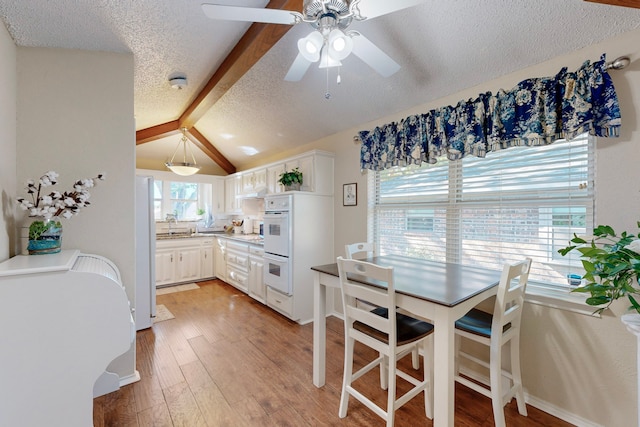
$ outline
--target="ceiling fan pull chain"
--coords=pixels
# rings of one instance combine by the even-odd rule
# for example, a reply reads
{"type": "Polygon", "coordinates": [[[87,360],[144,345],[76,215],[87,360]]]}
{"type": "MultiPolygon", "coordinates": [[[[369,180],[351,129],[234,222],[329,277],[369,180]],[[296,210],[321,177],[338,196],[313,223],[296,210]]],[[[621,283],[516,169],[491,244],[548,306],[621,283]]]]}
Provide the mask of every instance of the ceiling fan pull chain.
{"type": "Polygon", "coordinates": [[[338,86],[341,82],[341,77],[340,73],[341,71],[341,67],[338,67],[338,70],[337,79],[336,79],[338,86]]]}
{"type": "Polygon", "coordinates": [[[329,69],[331,68],[326,68],[326,88],[325,99],[329,100],[331,97],[331,95],[329,91],[329,69]]]}

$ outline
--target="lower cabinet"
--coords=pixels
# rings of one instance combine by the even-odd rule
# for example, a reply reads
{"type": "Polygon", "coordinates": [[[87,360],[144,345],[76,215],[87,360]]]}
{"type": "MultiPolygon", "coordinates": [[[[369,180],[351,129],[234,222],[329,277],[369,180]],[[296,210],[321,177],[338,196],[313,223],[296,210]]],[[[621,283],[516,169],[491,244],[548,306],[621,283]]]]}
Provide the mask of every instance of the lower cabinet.
{"type": "Polygon", "coordinates": [[[249,259],[249,245],[245,243],[241,243],[229,240],[226,244],[227,276],[227,282],[242,291],[248,294],[249,259]]]}
{"type": "Polygon", "coordinates": [[[155,266],[156,278],[156,286],[160,286],[178,283],[200,280],[214,277],[214,269],[213,238],[185,238],[183,239],[177,239],[161,240],[156,242],[155,266]]]}
{"type": "Polygon", "coordinates": [[[214,255],[214,251],[215,239],[206,239],[201,242],[200,254],[201,268],[201,279],[207,279],[215,277],[214,267],[215,259],[214,255]]]}
{"type": "Polygon", "coordinates": [[[214,271],[215,277],[223,281],[227,281],[226,250],[226,239],[220,238],[216,238],[214,246],[214,271]]]}
{"type": "Polygon", "coordinates": [[[264,303],[266,302],[266,286],[264,282],[264,250],[260,247],[250,245],[249,250],[249,282],[248,287],[249,291],[249,295],[255,299],[264,303]]]}

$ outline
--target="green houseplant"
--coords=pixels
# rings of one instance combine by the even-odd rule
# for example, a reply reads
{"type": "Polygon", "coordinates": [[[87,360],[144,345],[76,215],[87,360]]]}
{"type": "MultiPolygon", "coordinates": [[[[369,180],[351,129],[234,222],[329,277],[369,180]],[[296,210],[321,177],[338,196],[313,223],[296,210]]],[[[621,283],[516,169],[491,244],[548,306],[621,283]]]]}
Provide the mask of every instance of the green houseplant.
{"type": "Polygon", "coordinates": [[[301,171],[297,167],[288,172],[286,171],[281,174],[280,175],[278,182],[284,186],[286,190],[299,190],[300,186],[303,182],[303,176],[301,171]]]}
{"type": "MultiPolygon", "coordinates": [[[[612,227],[605,225],[600,225],[593,230],[593,236],[590,240],[574,235],[570,245],[558,251],[563,256],[574,250],[579,251],[585,273],[582,277],[586,283],[572,290],[572,292],[581,292],[590,294],[586,301],[588,305],[600,307],[593,314],[598,314],[607,309],[613,301],[626,296],[631,304],[631,309],[640,314],[640,305],[633,295],[640,294],[640,289],[638,285],[638,275],[640,271],[640,238],[633,234],[623,232],[618,236],[612,227]]],[[[636,224],[640,229],[640,221],[636,224]]]]}

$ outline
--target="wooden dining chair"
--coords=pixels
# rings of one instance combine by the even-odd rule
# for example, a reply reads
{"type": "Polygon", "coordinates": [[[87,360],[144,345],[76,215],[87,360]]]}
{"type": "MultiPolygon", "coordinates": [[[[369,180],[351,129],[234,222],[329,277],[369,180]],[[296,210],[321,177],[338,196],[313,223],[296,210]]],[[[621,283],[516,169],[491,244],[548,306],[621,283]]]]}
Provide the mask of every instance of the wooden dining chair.
{"type": "Polygon", "coordinates": [[[344,312],[345,336],[345,355],[343,380],[339,413],[340,418],[346,417],[350,395],[354,397],[386,421],[387,427],[393,426],[395,411],[419,393],[424,391],[425,409],[426,416],[432,419],[432,363],[427,363],[427,357],[431,358],[433,352],[432,333],[434,328],[431,324],[396,312],[393,267],[384,267],[358,260],[348,260],[338,256],[337,260],[344,312]],[[387,401],[386,410],[379,406],[353,386],[353,382],[379,365],[386,368],[381,370],[381,375],[386,374],[387,401]],[[417,343],[423,344],[424,366],[423,380],[419,380],[397,368],[397,361],[417,343]],[[354,373],[353,368],[355,340],[379,352],[378,357],[354,373]],[[396,399],[396,380],[397,376],[412,384],[413,388],[400,397],[396,399]],[[378,307],[371,311],[357,305],[357,298],[373,302],[378,307]],[[366,285],[358,280],[376,283],[381,286],[366,285]]]}
{"type": "MultiPolygon", "coordinates": [[[[346,259],[361,259],[375,256],[375,249],[373,243],[365,242],[359,242],[345,245],[345,249],[346,259]]],[[[419,354],[419,347],[417,344],[412,351],[412,364],[413,368],[417,370],[420,369],[419,354]]],[[[361,301],[362,303],[367,304],[372,308],[374,307],[369,302],[365,301],[361,301]]]]}
{"type": "Polygon", "coordinates": [[[505,427],[504,407],[512,398],[516,398],[519,413],[523,416],[527,415],[521,376],[519,349],[522,311],[526,286],[531,265],[531,258],[525,260],[512,265],[506,264],[503,269],[494,306],[493,315],[475,308],[455,322],[456,330],[456,365],[455,381],[460,383],[492,399],[495,427],[505,427]],[[459,371],[459,356],[461,356],[489,369],[490,379],[488,388],[461,375],[459,371]],[[461,338],[471,340],[489,346],[489,362],[460,351],[461,338]],[[502,369],[502,347],[509,343],[511,368],[510,372],[502,369]],[[509,380],[509,389],[503,392],[503,376],[509,380]]]}
{"type": "Polygon", "coordinates": [[[375,256],[375,249],[373,243],[366,242],[357,243],[349,244],[345,245],[345,253],[347,259],[361,259],[375,256]]]}

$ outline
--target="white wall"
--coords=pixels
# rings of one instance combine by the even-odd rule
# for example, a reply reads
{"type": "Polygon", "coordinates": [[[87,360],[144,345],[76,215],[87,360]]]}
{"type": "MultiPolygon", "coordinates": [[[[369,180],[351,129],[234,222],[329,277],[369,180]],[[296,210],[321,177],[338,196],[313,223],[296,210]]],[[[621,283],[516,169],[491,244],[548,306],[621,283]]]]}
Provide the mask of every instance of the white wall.
{"type": "Polygon", "coordinates": [[[0,218],[0,262],[6,260],[17,252],[16,244],[17,238],[14,216],[15,212],[16,182],[16,56],[16,48],[4,25],[0,22],[0,154],[0,206],[2,206],[2,214],[0,218]]]}
{"type": "MultiPolygon", "coordinates": [[[[105,172],[107,178],[90,191],[92,204],[70,219],[63,221],[63,249],[77,248],[84,252],[102,255],[114,261],[119,268],[130,301],[134,302],[135,295],[134,198],[135,170],[135,138],[133,104],[133,55],[72,50],[18,47],[17,52],[18,91],[17,116],[17,178],[18,195],[24,195],[23,184],[27,179],[37,179],[49,169],[60,173],[58,184],[54,188],[59,191],[71,190],[75,180],[97,176],[98,172],[105,172]]],[[[134,350],[112,363],[111,368],[122,377],[133,374],[135,370],[134,350]]],[[[20,221],[28,223],[29,219],[20,211],[20,221]]]]}

